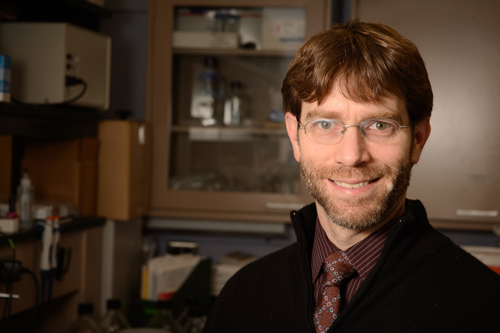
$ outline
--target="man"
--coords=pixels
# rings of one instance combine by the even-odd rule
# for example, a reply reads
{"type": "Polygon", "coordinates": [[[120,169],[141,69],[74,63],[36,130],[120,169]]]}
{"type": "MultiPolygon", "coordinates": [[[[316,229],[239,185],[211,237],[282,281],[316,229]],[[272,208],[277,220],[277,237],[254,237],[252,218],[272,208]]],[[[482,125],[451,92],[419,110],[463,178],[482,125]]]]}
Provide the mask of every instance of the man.
{"type": "Polygon", "coordinates": [[[340,24],[307,40],[293,59],[282,86],[286,124],[296,160],[300,162],[302,178],[315,200],[312,204],[290,214],[298,242],[242,268],[226,285],[215,303],[206,326],[205,332],[500,332],[500,277],[431,227],[421,202],[405,199],[412,166],[418,162],[429,134],[433,95],[424,63],[415,45],[388,26],[354,21],[347,24],[340,24]]]}

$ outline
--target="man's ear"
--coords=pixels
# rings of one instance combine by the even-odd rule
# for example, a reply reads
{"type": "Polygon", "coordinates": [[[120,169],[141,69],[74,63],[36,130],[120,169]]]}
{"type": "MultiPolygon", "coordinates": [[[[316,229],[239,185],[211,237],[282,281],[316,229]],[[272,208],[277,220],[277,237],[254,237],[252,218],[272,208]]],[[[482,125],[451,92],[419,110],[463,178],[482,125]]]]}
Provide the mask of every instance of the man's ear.
{"type": "Polygon", "coordinates": [[[298,122],[296,118],[292,113],[286,111],[285,116],[286,126],[288,135],[291,142],[294,154],[295,159],[299,162],[300,162],[300,148],[298,138],[298,122]]]}
{"type": "Polygon", "coordinates": [[[423,120],[416,124],[414,129],[413,148],[412,152],[411,159],[412,164],[416,164],[419,160],[425,144],[426,143],[431,131],[430,120],[429,116],[423,120]]]}

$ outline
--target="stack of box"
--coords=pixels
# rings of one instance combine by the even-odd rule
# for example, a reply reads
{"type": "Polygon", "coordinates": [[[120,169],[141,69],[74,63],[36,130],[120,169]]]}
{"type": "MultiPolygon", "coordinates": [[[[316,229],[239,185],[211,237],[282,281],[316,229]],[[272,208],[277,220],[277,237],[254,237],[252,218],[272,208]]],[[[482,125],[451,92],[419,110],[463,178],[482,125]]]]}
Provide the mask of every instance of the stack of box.
{"type": "Polygon", "coordinates": [[[223,9],[218,10],[193,8],[184,8],[177,11],[173,43],[174,47],[233,49],[240,47],[244,48],[261,50],[296,50],[305,41],[305,12],[303,8],[223,9]]]}

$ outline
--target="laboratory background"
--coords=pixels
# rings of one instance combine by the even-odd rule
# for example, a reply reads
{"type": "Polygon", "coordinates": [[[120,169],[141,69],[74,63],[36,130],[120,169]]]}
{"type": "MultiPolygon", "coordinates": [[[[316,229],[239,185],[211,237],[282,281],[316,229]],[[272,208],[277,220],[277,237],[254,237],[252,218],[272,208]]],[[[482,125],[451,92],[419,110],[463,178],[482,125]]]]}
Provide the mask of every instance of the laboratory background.
{"type": "Polygon", "coordinates": [[[171,332],[200,332],[210,308],[224,284],[240,267],[296,241],[288,214],[313,201],[302,183],[285,128],[280,87],[292,57],[306,38],[337,23],[354,18],[391,25],[417,45],[426,64],[435,97],[431,120],[432,132],[419,164],[414,165],[408,198],[422,200],[432,225],[500,274],[500,134],[498,130],[500,97],[500,3],[496,0],[151,0],[4,0],[0,4],[0,332],[78,332],[85,326],[91,332],[140,332],[149,327],[171,332]]]}

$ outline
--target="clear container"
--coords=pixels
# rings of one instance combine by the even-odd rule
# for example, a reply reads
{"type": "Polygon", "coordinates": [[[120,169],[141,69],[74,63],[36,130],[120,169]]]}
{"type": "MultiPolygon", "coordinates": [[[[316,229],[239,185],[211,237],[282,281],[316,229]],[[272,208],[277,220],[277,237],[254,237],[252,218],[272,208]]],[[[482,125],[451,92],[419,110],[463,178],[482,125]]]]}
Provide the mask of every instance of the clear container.
{"type": "Polygon", "coordinates": [[[224,106],[223,123],[227,126],[233,126],[248,125],[247,122],[249,121],[248,106],[248,100],[243,92],[243,84],[239,81],[232,81],[230,84],[230,91],[225,101],[224,106]]]}
{"type": "Polygon", "coordinates": [[[131,327],[128,321],[121,311],[121,301],[116,299],[111,299],[107,301],[107,311],[100,321],[100,325],[103,330],[103,333],[112,333],[121,332],[125,329],[131,327]]]}
{"type": "Polygon", "coordinates": [[[102,333],[98,325],[92,317],[93,311],[93,304],[89,303],[80,303],[78,306],[78,318],[72,323],[66,333],[102,333]]]}

